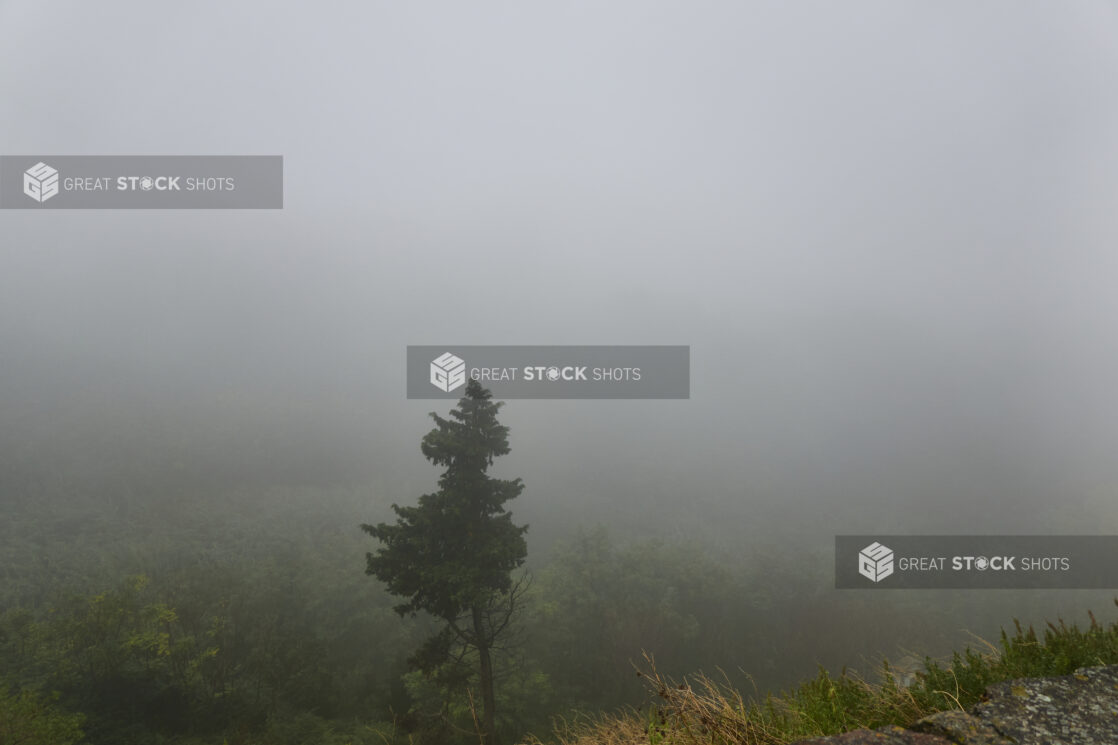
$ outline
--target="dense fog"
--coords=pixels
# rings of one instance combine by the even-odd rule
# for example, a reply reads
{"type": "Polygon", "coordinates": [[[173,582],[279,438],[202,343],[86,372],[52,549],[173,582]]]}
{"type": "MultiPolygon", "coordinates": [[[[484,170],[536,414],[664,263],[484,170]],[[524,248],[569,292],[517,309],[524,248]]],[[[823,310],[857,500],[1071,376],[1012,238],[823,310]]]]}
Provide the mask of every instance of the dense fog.
{"type": "MultiPolygon", "coordinates": [[[[767,690],[904,650],[939,656],[1008,625],[1110,610],[1111,591],[835,591],[831,544],[836,534],[1101,534],[1118,532],[1118,331],[1118,208],[1118,12],[1111,3],[434,3],[42,3],[0,2],[0,154],[277,154],[285,157],[283,210],[0,210],[0,604],[7,641],[17,637],[16,611],[36,617],[144,574],[162,602],[207,619],[217,596],[253,598],[245,619],[292,612],[318,666],[306,691],[339,691],[330,705],[273,686],[244,726],[255,732],[285,709],[385,722],[435,693],[400,681],[430,619],[399,619],[364,559],[377,543],[358,529],[436,489],[439,472],[420,453],[420,440],[454,403],[405,398],[406,345],[690,345],[689,400],[511,400],[501,410],[511,449],[493,472],[527,485],[508,508],[527,531],[528,561],[541,601],[524,653],[551,685],[504,726],[509,740],[570,709],[603,710],[644,700],[629,663],[653,651],[675,675],[722,668],[767,690]],[[597,648],[582,634],[614,623],[622,609],[563,610],[597,556],[604,598],[657,599],[597,648]],[[358,657],[372,678],[337,672],[358,657]],[[608,687],[579,686],[617,670],[608,687]]],[[[147,742],[114,727],[122,713],[81,697],[89,742],[147,742]]],[[[196,727],[146,712],[143,727],[208,743],[237,716],[224,711],[196,727]]],[[[47,673],[11,656],[0,681],[27,688],[47,673]]],[[[73,694],[74,680],[42,684],[73,694]]]]}

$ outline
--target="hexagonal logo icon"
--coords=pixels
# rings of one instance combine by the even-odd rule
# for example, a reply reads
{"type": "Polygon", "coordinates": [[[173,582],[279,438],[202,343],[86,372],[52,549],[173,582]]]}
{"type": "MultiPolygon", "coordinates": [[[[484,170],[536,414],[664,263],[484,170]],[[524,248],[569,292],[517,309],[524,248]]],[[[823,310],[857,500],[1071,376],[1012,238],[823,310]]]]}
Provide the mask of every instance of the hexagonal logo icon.
{"type": "Polygon", "coordinates": [[[23,185],[23,193],[41,204],[59,193],[59,178],[58,171],[43,162],[39,162],[24,172],[23,185]]]}
{"type": "Polygon", "coordinates": [[[858,563],[859,574],[876,583],[893,574],[894,570],[894,551],[876,541],[859,552],[858,563]]]}
{"type": "Polygon", "coordinates": [[[444,392],[451,392],[465,384],[466,378],[465,361],[451,353],[447,352],[432,361],[430,367],[430,383],[444,392]]]}

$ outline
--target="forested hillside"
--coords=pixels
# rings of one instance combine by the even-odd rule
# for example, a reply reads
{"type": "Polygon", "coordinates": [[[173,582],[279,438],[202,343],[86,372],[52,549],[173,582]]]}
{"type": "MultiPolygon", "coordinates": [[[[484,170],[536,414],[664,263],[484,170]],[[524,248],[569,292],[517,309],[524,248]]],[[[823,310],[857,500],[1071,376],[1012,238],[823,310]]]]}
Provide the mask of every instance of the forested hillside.
{"type": "MultiPolygon", "coordinates": [[[[185,488],[146,499],[56,494],[0,503],[0,655],[5,708],[22,704],[41,720],[70,726],[80,714],[86,743],[353,743],[393,741],[470,742],[473,730],[468,693],[446,690],[407,668],[405,660],[431,630],[430,620],[398,617],[380,583],[364,574],[364,555],[372,546],[357,524],[388,516],[387,501],[358,488],[259,487],[202,492],[185,488]]],[[[648,693],[632,667],[647,650],[666,675],[722,670],[745,691],[775,690],[814,674],[817,663],[838,670],[905,647],[942,655],[963,638],[962,629],[991,630],[1012,614],[1050,614],[1051,596],[1002,597],[1004,608],[963,595],[893,594],[886,603],[867,593],[837,593],[829,587],[827,556],[745,547],[735,555],[715,555],[696,542],[614,538],[606,528],[591,526],[548,546],[529,545],[530,595],[510,644],[498,657],[499,730],[507,742],[533,731],[546,738],[554,718],[644,703],[648,693]]],[[[1064,593],[1065,604],[1091,607],[1083,593],[1064,593]]],[[[31,742],[63,742],[56,728],[50,738],[31,742]]]]}

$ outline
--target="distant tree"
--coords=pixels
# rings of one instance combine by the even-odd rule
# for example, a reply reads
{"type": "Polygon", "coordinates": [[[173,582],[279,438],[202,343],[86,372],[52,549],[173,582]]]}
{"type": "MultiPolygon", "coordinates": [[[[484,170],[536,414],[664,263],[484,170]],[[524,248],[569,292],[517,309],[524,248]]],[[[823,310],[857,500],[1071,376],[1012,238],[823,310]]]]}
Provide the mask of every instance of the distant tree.
{"type": "Polygon", "coordinates": [[[500,480],[486,474],[495,457],[509,453],[508,428],[498,423],[497,414],[503,403],[490,401],[492,394],[476,381],[469,381],[463,398],[447,420],[432,412],[437,426],[422,439],[421,451],[434,465],[444,467],[437,492],[421,496],[417,507],[392,506],[398,518],[395,524],[361,525],[362,529],[383,543],[375,553],[368,553],[366,573],[383,581],[391,594],[407,598],[394,609],[403,616],[425,611],[446,624],[408,660],[417,670],[462,682],[462,665],[471,651],[476,653],[482,704],[481,726],[487,745],[495,743],[495,709],[493,651],[510,630],[510,624],[523,599],[523,581],[514,582],[511,574],[526,558],[525,526],[515,526],[504,504],[519,495],[524,487],[521,479],[500,480]]]}

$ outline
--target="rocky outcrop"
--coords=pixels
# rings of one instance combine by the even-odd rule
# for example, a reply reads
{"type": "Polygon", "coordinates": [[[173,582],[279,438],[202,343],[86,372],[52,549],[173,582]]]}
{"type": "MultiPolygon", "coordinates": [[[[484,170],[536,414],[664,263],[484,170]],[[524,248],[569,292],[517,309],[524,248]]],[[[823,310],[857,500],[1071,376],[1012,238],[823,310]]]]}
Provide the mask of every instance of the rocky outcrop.
{"type": "Polygon", "coordinates": [[[908,728],[890,727],[874,730],[859,730],[841,735],[799,741],[798,745],[984,745],[1118,745],[1118,665],[1080,669],[1071,675],[1047,678],[1010,680],[988,687],[984,701],[967,712],[957,711],[941,712],[922,719],[908,728]]]}

